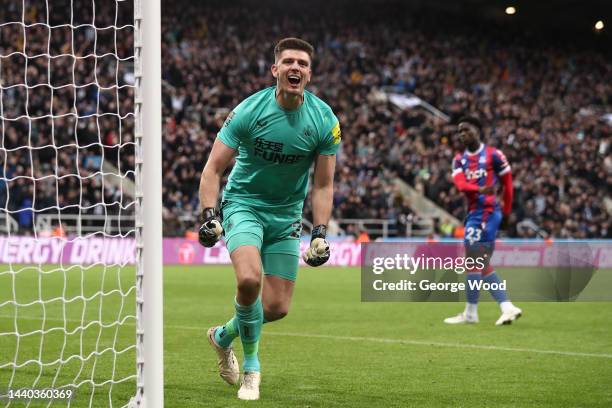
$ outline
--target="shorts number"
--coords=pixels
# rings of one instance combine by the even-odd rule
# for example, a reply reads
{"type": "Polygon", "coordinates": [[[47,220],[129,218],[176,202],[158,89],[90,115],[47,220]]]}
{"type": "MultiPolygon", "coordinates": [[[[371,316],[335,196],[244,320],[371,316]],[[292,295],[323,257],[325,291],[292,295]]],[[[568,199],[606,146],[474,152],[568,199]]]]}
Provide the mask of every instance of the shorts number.
{"type": "Polygon", "coordinates": [[[466,239],[472,244],[475,242],[479,242],[481,238],[481,236],[482,230],[478,228],[468,227],[466,230],[465,240],[466,239]]]}

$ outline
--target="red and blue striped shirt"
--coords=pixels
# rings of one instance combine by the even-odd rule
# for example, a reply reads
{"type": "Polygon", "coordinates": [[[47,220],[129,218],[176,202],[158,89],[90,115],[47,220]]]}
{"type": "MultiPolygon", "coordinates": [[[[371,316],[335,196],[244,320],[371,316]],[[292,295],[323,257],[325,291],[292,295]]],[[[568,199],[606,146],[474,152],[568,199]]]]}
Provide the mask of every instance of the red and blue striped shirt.
{"type": "Polygon", "coordinates": [[[506,217],[511,211],[513,191],[511,169],[507,159],[501,151],[495,148],[481,144],[478,150],[474,152],[466,150],[462,153],[458,153],[453,160],[452,169],[452,175],[454,183],[458,190],[465,193],[468,201],[468,212],[481,211],[485,213],[490,213],[499,208],[498,201],[494,191],[487,194],[480,194],[479,187],[494,187],[500,183],[504,186],[503,203],[503,213],[506,217]]]}

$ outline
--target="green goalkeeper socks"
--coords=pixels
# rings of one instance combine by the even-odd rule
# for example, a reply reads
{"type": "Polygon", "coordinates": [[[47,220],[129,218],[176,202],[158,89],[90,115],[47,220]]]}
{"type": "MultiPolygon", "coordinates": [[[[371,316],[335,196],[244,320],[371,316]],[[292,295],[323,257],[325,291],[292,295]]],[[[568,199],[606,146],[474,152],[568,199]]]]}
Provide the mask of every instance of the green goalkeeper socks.
{"type": "Polygon", "coordinates": [[[237,317],[233,316],[224,326],[218,328],[214,334],[215,342],[222,347],[225,348],[229,347],[234,339],[239,336],[238,321],[237,317]]]}
{"type": "MultiPolygon", "coordinates": [[[[236,314],[224,325],[218,328],[214,334],[215,342],[222,347],[225,348],[229,347],[235,338],[239,336],[238,322],[236,314]]],[[[263,323],[264,324],[268,323],[264,316],[263,323]]]]}
{"type": "Polygon", "coordinates": [[[261,332],[261,328],[263,323],[263,309],[260,297],[259,296],[253,304],[247,306],[239,304],[235,301],[236,314],[241,341],[243,346],[244,356],[244,361],[243,368],[245,372],[260,372],[260,365],[257,353],[258,353],[259,340],[261,332]]]}

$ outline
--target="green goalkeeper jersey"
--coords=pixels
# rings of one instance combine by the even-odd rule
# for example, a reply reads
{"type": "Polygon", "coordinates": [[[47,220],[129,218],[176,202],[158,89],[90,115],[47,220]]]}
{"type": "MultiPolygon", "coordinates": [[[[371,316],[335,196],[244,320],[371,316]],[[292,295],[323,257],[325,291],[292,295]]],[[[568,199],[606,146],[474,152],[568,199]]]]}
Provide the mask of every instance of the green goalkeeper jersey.
{"type": "Polygon", "coordinates": [[[327,104],[310,92],[305,91],[303,103],[296,110],[285,110],[276,102],[275,87],[270,87],[252,95],[239,104],[228,116],[217,137],[226,145],[237,150],[238,154],[223,195],[224,201],[243,203],[251,206],[284,209],[301,209],[307,193],[309,169],[317,155],[333,155],[337,153],[342,138],[338,119],[327,104]]]}

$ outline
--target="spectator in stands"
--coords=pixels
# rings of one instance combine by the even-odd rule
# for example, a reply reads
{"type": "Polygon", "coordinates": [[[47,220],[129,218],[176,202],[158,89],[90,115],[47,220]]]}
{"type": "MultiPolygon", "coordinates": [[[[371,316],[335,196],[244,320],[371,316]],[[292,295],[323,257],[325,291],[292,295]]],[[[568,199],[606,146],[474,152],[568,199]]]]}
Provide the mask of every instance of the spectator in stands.
{"type": "MultiPolygon", "coordinates": [[[[222,5],[178,0],[163,15],[164,218],[180,224],[167,232],[179,235],[194,225],[199,171],[230,107],[256,90],[270,84],[265,59],[275,41],[287,33],[306,33],[319,46],[312,89],[336,108],[346,137],[338,157],[337,188],[334,197],[334,218],[375,218],[395,221],[398,235],[410,234],[411,218],[418,216],[409,206],[396,206],[394,181],[397,176],[420,191],[461,222],[465,213],[461,195],[453,187],[449,167],[456,148],[454,120],[468,111],[481,115],[491,137],[488,143],[503,150],[512,164],[516,191],[515,211],[506,232],[509,236],[605,238],[610,236],[608,202],[612,188],[611,122],[601,118],[612,110],[612,64],[609,50],[603,52],[576,45],[571,39],[554,47],[534,35],[487,28],[486,23],[468,27],[452,16],[420,11],[417,19],[404,3],[351,3],[351,13],[343,13],[342,4],[326,4],[300,13],[304,19],[278,19],[276,7],[254,9],[248,1],[222,5]],[[374,90],[385,86],[399,92],[410,92],[449,115],[448,122],[417,109],[403,110],[381,100],[374,90]]],[[[6,156],[0,155],[0,169],[6,165],[4,194],[0,185],[0,203],[6,195],[11,212],[23,207],[26,195],[12,177],[44,169],[41,163],[55,162],[55,152],[61,150],[58,174],[74,174],[77,152],[82,163],[89,156],[103,157],[131,180],[134,176],[132,60],[119,60],[114,55],[99,58],[94,78],[94,31],[86,27],[74,31],[79,58],[53,58],[48,79],[47,58],[30,58],[25,73],[24,34],[21,24],[9,24],[1,29],[3,117],[26,115],[24,76],[28,75],[28,112],[31,116],[50,114],[49,82],[54,87],[53,115],[65,117],[31,121],[33,164],[28,155],[13,149],[29,137],[30,128],[27,121],[4,120],[4,148],[11,151],[6,156]],[[87,114],[118,113],[119,116],[81,117],[87,114]],[[119,79],[119,89],[102,89],[119,79]],[[78,149],[68,147],[76,143],[91,147],[78,149]],[[123,143],[120,150],[108,143],[123,143]]],[[[75,198],[94,203],[97,198],[116,197],[116,188],[105,182],[103,195],[93,179],[82,186],[68,180],[57,203],[53,187],[44,195],[38,195],[33,207],[44,208],[37,198],[45,196],[46,207],[75,202],[75,198]],[[75,189],[77,197],[62,197],[75,189]]],[[[36,26],[27,28],[26,54],[48,53],[54,56],[70,52],[71,30],[54,30],[49,44],[48,31],[36,26]]],[[[132,55],[133,41],[130,31],[118,30],[116,55],[122,59],[132,55]]],[[[114,23],[114,3],[96,5],[96,20],[114,23]]],[[[22,21],[20,6],[10,2],[5,12],[9,21],[22,21]]],[[[25,23],[46,22],[45,13],[31,6],[25,23]]],[[[99,55],[105,48],[115,55],[114,42],[105,43],[98,37],[99,55]]],[[[124,212],[134,211],[126,194],[120,198],[124,212]]],[[[80,13],[83,23],[92,21],[92,11],[80,13]]],[[[90,174],[102,169],[88,160],[90,174]]]]}

